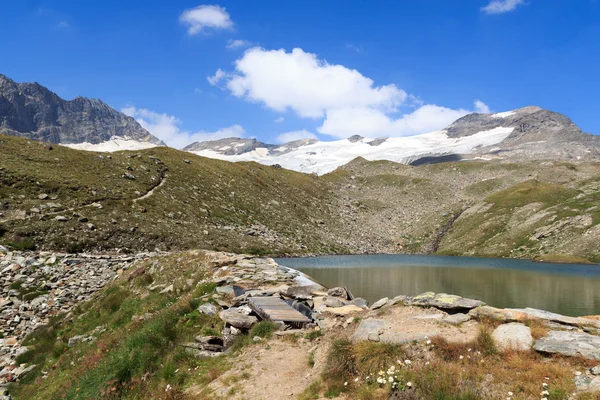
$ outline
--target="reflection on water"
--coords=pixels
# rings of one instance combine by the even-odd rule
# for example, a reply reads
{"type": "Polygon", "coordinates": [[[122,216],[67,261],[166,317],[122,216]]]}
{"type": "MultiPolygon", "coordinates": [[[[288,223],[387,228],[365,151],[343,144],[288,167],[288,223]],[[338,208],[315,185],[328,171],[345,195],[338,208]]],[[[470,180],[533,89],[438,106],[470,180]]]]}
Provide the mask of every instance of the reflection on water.
{"type": "Polygon", "coordinates": [[[384,255],[360,255],[356,256],[334,256],[287,259],[276,259],[280,264],[302,271],[326,287],[347,286],[356,297],[362,297],[372,302],[384,297],[392,297],[400,294],[415,295],[428,291],[449,293],[482,300],[495,307],[512,307],[516,308],[533,307],[572,316],[600,314],[600,265],[574,265],[537,263],[521,260],[434,256],[384,255]]]}

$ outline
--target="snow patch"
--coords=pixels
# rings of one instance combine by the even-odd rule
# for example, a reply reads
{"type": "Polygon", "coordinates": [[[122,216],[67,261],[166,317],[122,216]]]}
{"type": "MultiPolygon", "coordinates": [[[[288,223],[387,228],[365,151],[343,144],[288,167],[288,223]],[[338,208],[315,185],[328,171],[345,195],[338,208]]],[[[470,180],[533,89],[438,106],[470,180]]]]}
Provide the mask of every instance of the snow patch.
{"type": "Polygon", "coordinates": [[[516,112],[514,111],[506,111],[508,112],[497,113],[492,115],[491,117],[494,118],[505,118],[516,114],[516,112]]]}
{"type": "Polygon", "coordinates": [[[143,142],[121,137],[113,137],[109,140],[102,143],[94,144],[86,142],[75,144],[60,144],[63,146],[78,150],[81,150],[97,152],[111,152],[127,150],[141,150],[156,147],[158,145],[147,142],[143,142]]]}
{"type": "Polygon", "coordinates": [[[327,142],[318,142],[295,149],[284,154],[270,154],[266,148],[258,148],[254,151],[238,155],[224,155],[211,150],[193,151],[197,155],[234,162],[245,161],[253,161],[268,165],[278,164],[285,168],[301,172],[323,174],[330,172],[359,156],[371,161],[378,160],[386,160],[403,163],[420,156],[451,153],[460,154],[469,154],[476,148],[480,146],[489,146],[499,143],[509,136],[514,128],[499,127],[491,130],[479,132],[473,135],[456,138],[447,137],[446,131],[437,131],[420,135],[405,137],[389,138],[378,146],[372,146],[367,143],[374,139],[366,139],[353,143],[345,139],[327,142]]]}

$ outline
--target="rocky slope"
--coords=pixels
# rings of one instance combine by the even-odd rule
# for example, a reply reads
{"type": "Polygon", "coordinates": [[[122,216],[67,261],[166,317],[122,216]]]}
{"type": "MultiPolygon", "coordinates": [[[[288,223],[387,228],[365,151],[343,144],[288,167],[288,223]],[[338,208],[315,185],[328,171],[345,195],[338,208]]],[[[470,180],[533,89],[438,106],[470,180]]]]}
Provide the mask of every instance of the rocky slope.
{"type": "MultiPolygon", "coordinates": [[[[76,266],[86,271],[107,270],[114,279],[97,281],[107,286],[90,296],[77,296],[75,308],[66,303],[62,310],[19,306],[21,315],[51,319],[25,338],[15,337],[9,327],[0,341],[0,382],[12,382],[7,386],[0,383],[0,395],[8,388],[6,399],[102,398],[221,399],[295,398],[301,400],[325,398],[354,399],[543,399],[593,399],[600,387],[600,348],[598,316],[575,318],[533,309],[497,309],[476,300],[448,294],[427,292],[413,297],[401,294],[369,304],[342,287],[324,288],[269,259],[221,252],[196,251],[140,257],[137,261],[116,258],[91,259],[80,256],[0,252],[0,262],[31,276],[30,284],[48,284],[37,270],[50,267],[49,258],[56,257],[56,269],[76,266]],[[278,304],[303,318],[302,326],[289,321],[290,314],[271,310],[270,321],[256,304],[278,304]]],[[[45,305],[59,293],[69,290],[77,280],[60,282],[46,294],[33,293],[45,305]]],[[[21,301],[14,293],[8,293],[7,301],[21,301]]],[[[19,278],[11,274],[5,286],[19,278]]]]}
{"type": "Polygon", "coordinates": [[[145,143],[157,145],[165,145],[159,139],[153,136],[139,125],[134,119],[115,110],[100,100],[78,97],[69,101],[63,99],[38,83],[17,83],[5,76],[0,74],[0,133],[23,137],[46,142],[65,144],[77,144],[82,143],[97,144],[109,141],[114,137],[145,143]]]}

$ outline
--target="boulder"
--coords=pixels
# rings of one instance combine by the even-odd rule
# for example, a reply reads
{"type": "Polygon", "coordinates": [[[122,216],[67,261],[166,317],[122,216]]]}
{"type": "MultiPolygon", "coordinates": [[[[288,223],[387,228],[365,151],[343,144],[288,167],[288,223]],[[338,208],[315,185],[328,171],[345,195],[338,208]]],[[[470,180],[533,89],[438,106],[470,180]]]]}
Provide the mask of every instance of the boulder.
{"type": "Polygon", "coordinates": [[[361,321],[359,326],[351,337],[352,342],[368,341],[366,340],[375,341],[379,341],[379,335],[381,335],[385,329],[389,327],[390,323],[388,321],[381,319],[375,319],[369,318],[361,321]]]}
{"type": "Polygon", "coordinates": [[[470,320],[470,316],[466,314],[460,313],[455,313],[457,314],[446,315],[440,320],[444,323],[445,323],[453,325],[458,326],[470,320]]]}
{"type": "Polygon", "coordinates": [[[344,301],[339,298],[333,297],[327,297],[325,301],[325,305],[328,307],[342,307],[348,304],[348,302],[344,301]]]}
{"type": "Polygon", "coordinates": [[[368,308],[369,306],[369,302],[366,300],[362,298],[354,298],[351,302],[351,304],[355,305],[362,308],[368,308]]]}
{"type": "Polygon", "coordinates": [[[85,339],[85,336],[81,335],[76,335],[78,336],[74,336],[68,339],[68,347],[73,347],[77,344],[81,342],[85,339]]]}
{"type": "Polygon", "coordinates": [[[332,288],[327,291],[327,295],[333,297],[337,297],[341,298],[345,300],[348,299],[348,294],[345,288],[341,287],[336,287],[332,288]]]}
{"type": "Polygon", "coordinates": [[[247,315],[239,311],[235,308],[230,308],[220,312],[219,315],[220,318],[231,325],[236,328],[243,329],[248,329],[258,322],[257,318],[253,316],[247,315]]]}
{"type": "Polygon", "coordinates": [[[313,298],[312,293],[320,288],[320,286],[312,285],[308,285],[306,286],[301,286],[289,287],[283,294],[288,297],[295,299],[302,300],[309,300],[313,298]]]}
{"type": "Polygon", "coordinates": [[[383,298],[374,303],[371,307],[372,310],[375,310],[380,308],[384,306],[389,302],[389,298],[385,297],[386,298],[383,298]]]}
{"type": "Polygon", "coordinates": [[[458,310],[469,310],[486,304],[481,301],[462,297],[461,296],[451,295],[443,293],[436,294],[432,292],[427,292],[414,297],[408,301],[408,305],[427,307],[433,307],[441,309],[458,310]]]}
{"type": "Polygon", "coordinates": [[[587,318],[575,317],[566,316],[542,310],[531,308],[525,308],[523,309],[507,309],[507,310],[523,314],[527,317],[532,318],[537,318],[546,321],[554,322],[562,324],[581,327],[584,326],[592,326],[600,329],[600,321],[595,320],[587,318]]]}
{"type": "Polygon", "coordinates": [[[521,351],[529,351],[534,342],[530,328],[521,323],[508,323],[499,326],[493,331],[492,336],[496,343],[499,349],[503,351],[509,349],[521,351]]]}
{"type": "Polygon", "coordinates": [[[198,311],[201,313],[209,315],[216,315],[219,311],[219,307],[213,304],[209,303],[204,303],[198,307],[198,311]]]}
{"type": "Polygon", "coordinates": [[[558,354],[568,356],[577,356],[589,359],[600,360],[600,337],[584,333],[565,331],[550,331],[547,336],[536,341],[533,348],[538,352],[552,354],[558,354]]]}
{"type": "Polygon", "coordinates": [[[340,316],[344,316],[355,313],[363,311],[363,309],[357,306],[353,305],[345,305],[347,306],[331,308],[332,307],[326,307],[324,311],[325,312],[336,315],[340,316]]]}
{"type": "Polygon", "coordinates": [[[470,310],[468,314],[473,318],[478,319],[487,318],[503,322],[512,322],[525,320],[527,316],[520,312],[514,310],[500,309],[484,305],[470,310]]]}

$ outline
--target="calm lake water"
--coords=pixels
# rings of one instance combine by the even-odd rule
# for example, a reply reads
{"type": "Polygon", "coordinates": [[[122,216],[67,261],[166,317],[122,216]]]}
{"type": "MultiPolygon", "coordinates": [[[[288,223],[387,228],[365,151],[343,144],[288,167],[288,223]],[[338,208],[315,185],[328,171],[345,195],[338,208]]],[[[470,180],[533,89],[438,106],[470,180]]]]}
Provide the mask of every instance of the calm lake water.
{"type": "Polygon", "coordinates": [[[415,295],[428,291],[449,293],[482,300],[491,306],[503,308],[519,308],[532,307],[567,315],[576,316],[600,314],[600,265],[549,264],[522,260],[460,257],[397,255],[357,255],[353,256],[328,256],[304,258],[281,258],[276,260],[279,264],[302,271],[326,287],[347,286],[355,297],[362,297],[372,302],[384,297],[393,297],[400,294],[415,295]]]}

